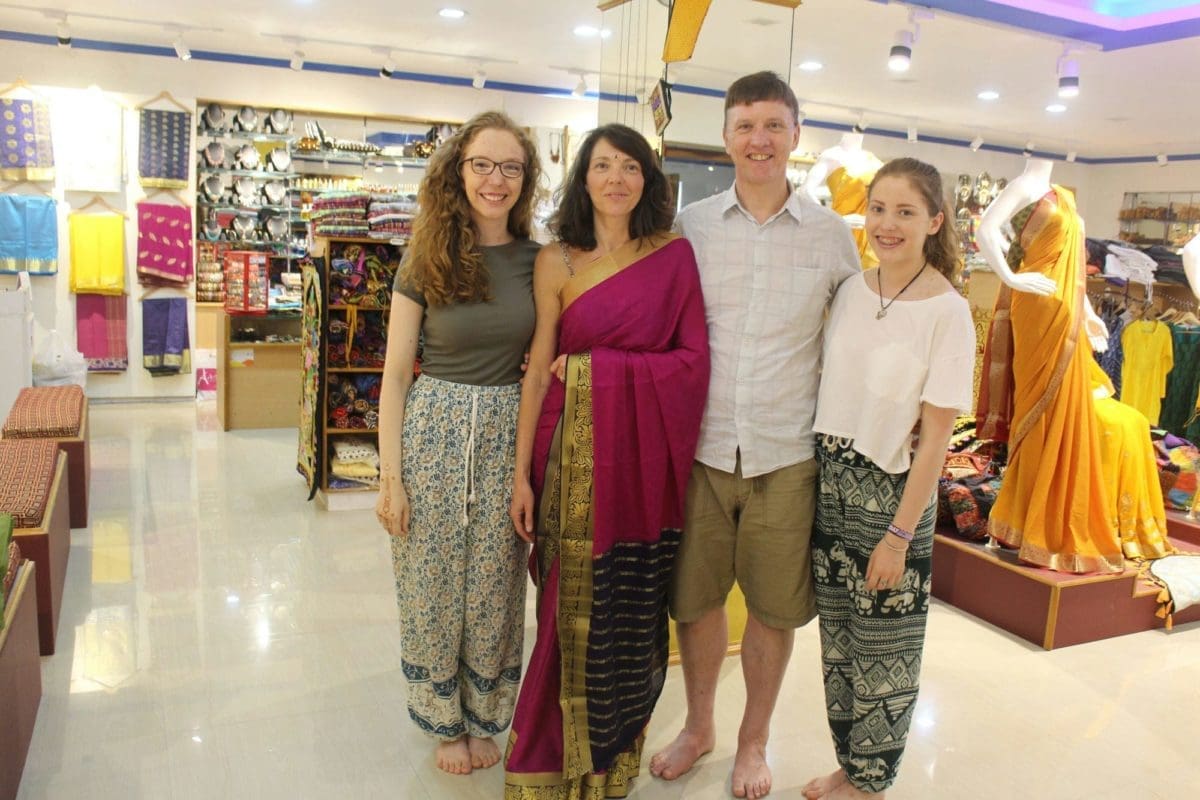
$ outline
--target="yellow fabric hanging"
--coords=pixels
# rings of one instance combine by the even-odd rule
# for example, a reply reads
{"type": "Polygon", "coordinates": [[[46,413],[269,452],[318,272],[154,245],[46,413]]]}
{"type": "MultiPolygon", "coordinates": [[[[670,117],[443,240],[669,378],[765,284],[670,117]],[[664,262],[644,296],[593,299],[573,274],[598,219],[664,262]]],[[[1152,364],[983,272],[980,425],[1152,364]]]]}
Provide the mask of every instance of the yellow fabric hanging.
{"type": "Polygon", "coordinates": [[[118,296],[125,292],[124,243],[124,233],[125,217],[114,213],[73,213],[68,218],[70,238],[70,290],[75,293],[86,293],[118,296]]]}
{"type": "MultiPolygon", "coordinates": [[[[875,169],[862,175],[851,175],[844,166],[832,171],[825,182],[831,193],[831,209],[843,217],[852,214],[865,215],[867,210],[868,188],[875,175],[875,169]]],[[[869,269],[878,265],[879,261],[871,247],[869,238],[864,228],[851,229],[858,249],[862,268],[869,269]]]]}
{"type": "Polygon", "coordinates": [[[664,45],[662,60],[668,63],[688,60],[692,57],[701,27],[711,4],[711,0],[676,0],[673,7],[664,45]]]}

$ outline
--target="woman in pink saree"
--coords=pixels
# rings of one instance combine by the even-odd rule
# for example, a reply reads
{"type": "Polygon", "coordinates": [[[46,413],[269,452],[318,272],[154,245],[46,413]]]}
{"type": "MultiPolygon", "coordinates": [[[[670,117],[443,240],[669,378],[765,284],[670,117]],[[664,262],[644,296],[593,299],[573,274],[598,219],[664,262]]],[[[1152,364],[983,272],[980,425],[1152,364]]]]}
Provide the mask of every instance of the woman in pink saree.
{"type": "Polygon", "coordinates": [[[667,586],[683,523],[683,500],[708,387],[709,359],[704,311],[696,262],[689,242],[670,233],[673,211],[669,187],[648,144],[636,131],[618,124],[594,130],[583,142],[551,226],[559,241],[542,249],[534,266],[534,289],[537,319],[519,415],[512,515],[519,534],[535,544],[531,569],[538,588],[538,636],[517,704],[506,759],[506,799],[624,798],[639,769],[644,730],[663,686],[667,663],[667,586]]]}

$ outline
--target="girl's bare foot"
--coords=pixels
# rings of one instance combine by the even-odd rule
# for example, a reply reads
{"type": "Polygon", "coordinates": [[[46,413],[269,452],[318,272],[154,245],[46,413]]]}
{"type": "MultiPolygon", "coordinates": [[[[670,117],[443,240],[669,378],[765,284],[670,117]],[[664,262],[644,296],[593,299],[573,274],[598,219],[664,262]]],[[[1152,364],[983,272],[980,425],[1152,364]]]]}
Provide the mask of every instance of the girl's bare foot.
{"type": "Polygon", "coordinates": [[[465,736],[452,741],[444,741],[438,744],[436,750],[436,762],[439,769],[450,774],[463,775],[471,773],[472,769],[472,756],[465,736]]]}
{"type": "Polygon", "coordinates": [[[501,755],[498,747],[493,739],[489,737],[482,738],[471,736],[467,736],[467,744],[470,755],[470,762],[472,767],[478,769],[489,768],[499,762],[501,755]]]}

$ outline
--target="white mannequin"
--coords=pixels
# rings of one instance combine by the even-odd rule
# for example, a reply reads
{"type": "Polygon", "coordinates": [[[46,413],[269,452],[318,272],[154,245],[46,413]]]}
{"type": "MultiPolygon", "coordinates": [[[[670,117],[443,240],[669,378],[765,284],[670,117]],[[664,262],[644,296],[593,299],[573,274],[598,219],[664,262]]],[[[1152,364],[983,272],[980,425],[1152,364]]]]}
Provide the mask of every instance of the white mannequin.
{"type": "Polygon", "coordinates": [[[1056,285],[1052,279],[1038,273],[1016,274],[1010,268],[1005,257],[1006,243],[1001,231],[1003,224],[1013,217],[1018,211],[1046,195],[1052,189],[1049,179],[1052,169],[1052,162],[1045,159],[1030,158],[1022,174],[1009,183],[990,205],[980,219],[976,235],[976,240],[981,254],[991,268],[1004,283],[1016,291],[1023,291],[1041,295],[1048,295],[1054,292],[1056,285]]]}
{"type": "Polygon", "coordinates": [[[1200,235],[1196,235],[1181,251],[1184,271],[1190,287],[1196,297],[1200,301],[1200,235]]]}
{"type": "MultiPolygon", "coordinates": [[[[843,167],[853,176],[876,171],[882,164],[875,155],[863,149],[864,134],[855,132],[846,132],[841,138],[838,144],[823,151],[810,169],[804,183],[804,191],[811,197],[819,202],[822,195],[826,190],[826,181],[829,175],[839,167],[843,167]]],[[[859,214],[850,214],[843,217],[852,228],[863,228],[865,218],[859,214]]]]}

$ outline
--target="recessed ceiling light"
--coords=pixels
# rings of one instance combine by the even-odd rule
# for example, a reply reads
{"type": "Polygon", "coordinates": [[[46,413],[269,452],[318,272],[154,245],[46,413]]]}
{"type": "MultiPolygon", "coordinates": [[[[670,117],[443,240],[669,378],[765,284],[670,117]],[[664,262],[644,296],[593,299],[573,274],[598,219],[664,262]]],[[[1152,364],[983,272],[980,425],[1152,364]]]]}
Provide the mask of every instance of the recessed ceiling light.
{"type": "Polygon", "coordinates": [[[1063,104],[1059,103],[1053,103],[1046,106],[1045,111],[1052,113],[1062,113],[1067,110],[1067,106],[1063,104]]]}
{"type": "Polygon", "coordinates": [[[997,91],[990,89],[981,90],[977,95],[978,99],[986,101],[993,101],[999,99],[1000,95],[997,91]]]}
{"type": "Polygon", "coordinates": [[[597,36],[599,34],[599,30],[595,27],[590,25],[579,25],[574,28],[573,33],[577,36],[583,38],[589,38],[597,36]]]}
{"type": "Polygon", "coordinates": [[[463,10],[457,8],[448,7],[440,9],[439,14],[441,17],[449,19],[461,19],[465,17],[467,13],[463,10]]]}
{"type": "Polygon", "coordinates": [[[807,60],[798,64],[798,68],[803,71],[810,72],[814,72],[822,70],[824,66],[822,62],[815,60],[807,60]]]}

